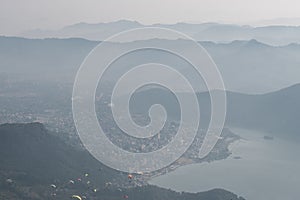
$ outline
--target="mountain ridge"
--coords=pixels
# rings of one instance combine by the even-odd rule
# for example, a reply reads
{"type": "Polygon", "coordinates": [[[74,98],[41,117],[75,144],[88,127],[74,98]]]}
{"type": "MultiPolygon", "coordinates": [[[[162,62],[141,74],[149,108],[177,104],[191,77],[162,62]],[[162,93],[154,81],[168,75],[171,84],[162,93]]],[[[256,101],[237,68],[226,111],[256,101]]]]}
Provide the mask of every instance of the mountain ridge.
{"type": "MultiPolygon", "coordinates": [[[[236,91],[244,93],[252,93],[256,94],[263,93],[292,85],[300,82],[299,74],[300,70],[299,66],[300,60],[299,54],[300,50],[300,45],[296,44],[278,47],[271,46],[261,43],[256,40],[242,41],[236,41],[226,44],[210,42],[200,42],[209,54],[216,64],[223,78],[226,88],[231,91],[236,91]]],[[[9,37],[0,37],[0,73],[9,74],[22,74],[20,80],[27,79],[35,81],[41,79],[41,81],[47,80],[52,81],[72,83],[79,68],[82,63],[91,50],[97,46],[100,42],[91,41],[80,39],[29,39],[9,37]]],[[[191,76],[195,74],[190,72],[190,65],[180,59],[175,62],[175,58],[166,54],[162,54],[156,51],[146,52],[136,52],[139,56],[137,60],[134,53],[127,60],[123,60],[118,66],[113,66],[117,69],[136,64],[142,64],[149,62],[158,62],[167,65],[176,67],[184,73],[191,76]]],[[[171,41],[157,40],[137,41],[133,43],[116,43],[112,45],[129,45],[142,45],[154,42],[164,42],[171,45],[171,41]]],[[[198,84],[202,86],[201,80],[197,80],[193,77],[198,84]]],[[[181,45],[179,50],[185,50],[185,45],[181,45]]],[[[180,44],[184,44],[184,40],[179,40],[180,44]]],[[[114,74],[107,78],[112,80],[114,74]]],[[[196,82],[191,83],[196,85],[196,82]]]]}
{"type": "Polygon", "coordinates": [[[55,30],[33,30],[21,33],[17,36],[23,36],[31,38],[60,37],[62,38],[77,37],[93,40],[103,40],[114,34],[130,29],[135,28],[151,27],[168,28],[182,32],[194,38],[199,41],[215,41],[222,42],[227,41],[232,41],[236,39],[243,40],[248,40],[255,39],[264,43],[272,44],[278,46],[295,42],[300,44],[299,32],[300,34],[300,26],[287,26],[277,25],[256,27],[245,25],[226,24],[216,23],[204,23],[194,24],[182,22],[183,23],[169,24],[159,24],[145,25],[135,21],[125,20],[119,20],[119,21],[104,23],[87,23],[83,22],[66,26],[61,29],[55,30]],[[281,40],[278,39],[280,35],[281,40]]]}
{"type": "MultiPolygon", "coordinates": [[[[265,132],[277,137],[295,140],[300,140],[300,127],[298,121],[300,118],[300,84],[295,84],[295,85],[268,93],[255,95],[251,94],[244,94],[228,91],[226,92],[227,100],[227,109],[225,127],[242,128],[250,130],[255,130],[265,132]]],[[[147,114],[149,106],[158,102],[155,99],[149,97],[155,96],[163,96],[164,98],[160,104],[167,105],[168,110],[171,118],[176,119],[180,116],[180,112],[177,107],[178,106],[173,96],[171,92],[167,90],[163,90],[156,88],[151,88],[139,92],[133,95],[131,100],[130,105],[136,105],[136,107],[131,107],[132,110],[138,114],[147,114]],[[167,97],[169,93],[169,100],[167,97]]],[[[201,116],[202,123],[201,128],[205,128],[210,120],[211,105],[209,92],[202,92],[197,94],[201,116]]],[[[189,94],[185,94],[186,98],[188,98],[189,94]]],[[[219,91],[210,91],[214,93],[219,91]]]]}

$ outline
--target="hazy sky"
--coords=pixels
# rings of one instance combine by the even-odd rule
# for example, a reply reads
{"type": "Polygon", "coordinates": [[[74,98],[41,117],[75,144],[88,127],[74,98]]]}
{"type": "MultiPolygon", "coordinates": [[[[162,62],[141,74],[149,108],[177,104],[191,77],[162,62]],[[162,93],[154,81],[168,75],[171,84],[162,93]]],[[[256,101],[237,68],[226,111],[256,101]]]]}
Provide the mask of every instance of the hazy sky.
{"type": "Polygon", "coordinates": [[[105,0],[11,0],[0,0],[0,35],[7,34],[12,35],[27,30],[39,28],[44,29],[58,29],[66,25],[82,22],[93,23],[115,21],[121,19],[135,20],[145,24],[160,23],[193,22],[207,22],[246,23],[269,19],[280,18],[299,18],[300,22],[300,0],[105,0]]]}

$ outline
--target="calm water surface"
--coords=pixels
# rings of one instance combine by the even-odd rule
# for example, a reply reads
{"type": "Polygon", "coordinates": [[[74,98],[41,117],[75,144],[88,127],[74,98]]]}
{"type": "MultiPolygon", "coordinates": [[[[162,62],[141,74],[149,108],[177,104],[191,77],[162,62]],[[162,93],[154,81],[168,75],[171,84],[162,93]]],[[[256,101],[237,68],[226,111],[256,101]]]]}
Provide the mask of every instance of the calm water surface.
{"type": "Polygon", "coordinates": [[[260,132],[238,129],[231,129],[237,134],[244,138],[232,144],[230,148],[233,154],[227,159],[210,163],[195,164],[182,167],[170,173],[155,178],[149,183],[178,191],[198,192],[216,188],[222,188],[233,192],[250,200],[280,200],[285,199],[292,200],[296,200],[300,199],[300,144],[295,142],[274,137],[274,140],[266,140],[262,137],[267,134],[260,132]],[[241,159],[234,159],[234,157],[241,157],[241,159]]]}

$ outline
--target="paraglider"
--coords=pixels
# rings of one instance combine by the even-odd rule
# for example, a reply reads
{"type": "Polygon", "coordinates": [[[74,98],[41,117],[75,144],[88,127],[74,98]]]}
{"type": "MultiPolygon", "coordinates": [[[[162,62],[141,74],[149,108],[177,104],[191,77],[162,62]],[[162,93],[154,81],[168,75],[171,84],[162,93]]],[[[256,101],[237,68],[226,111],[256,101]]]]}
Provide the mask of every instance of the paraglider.
{"type": "Polygon", "coordinates": [[[56,185],[52,184],[50,186],[55,189],[56,189],[56,185]]]}
{"type": "Polygon", "coordinates": [[[72,195],[72,197],[73,199],[82,200],[82,198],[80,196],[76,195],[72,195]]]}
{"type": "Polygon", "coordinates": [[[133,177],[132,173],[131,175],[130,173],[128,176],[128,179],[132,179],[133,177]]]}
{"type": "Polygon", "coordinates": [[[11,179],[6,179],[6,182],[9,183],[13,183],[13,180],[11,179]]]}
{"type": "Polygon", "coordinates": [[[107,187],[113,184],[111,182],[107,182],[106,184],[105,182],[105,187],[107,187]]]}
{"type": "Polygon", "coordinates": [[[222,140],[224,138],[220,136],[215,136],[218,140],[222,140]]]}

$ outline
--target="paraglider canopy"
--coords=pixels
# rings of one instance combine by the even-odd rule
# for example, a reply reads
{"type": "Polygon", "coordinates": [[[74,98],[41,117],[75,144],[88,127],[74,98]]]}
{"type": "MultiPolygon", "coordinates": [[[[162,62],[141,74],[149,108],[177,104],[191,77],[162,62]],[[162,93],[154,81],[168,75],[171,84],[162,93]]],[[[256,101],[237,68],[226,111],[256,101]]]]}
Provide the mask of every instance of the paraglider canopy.
{"type": "Polygon", "coordinates": [[[82,198],[80,196],[76,195],[72,195],[72,197],[73,199],[82,200],[82,198]]]}
{"type": "Polygon", "coordinates": [[[131,175],[130,173],[128,176],[129,179],[132,179],[133,177],[132,173],[131,175]]]}
{"type": "Polygon", "coordinates": [[[6,179],[6,182],[9,183],[13,183],[13,180],[11,179],[6,179]]]}
{"type": "Polygon", "coordinates": [[[109,182],[105,183],[105,185],[106,187],[112,185],[112,183],[110,182],[109,182]]]}

